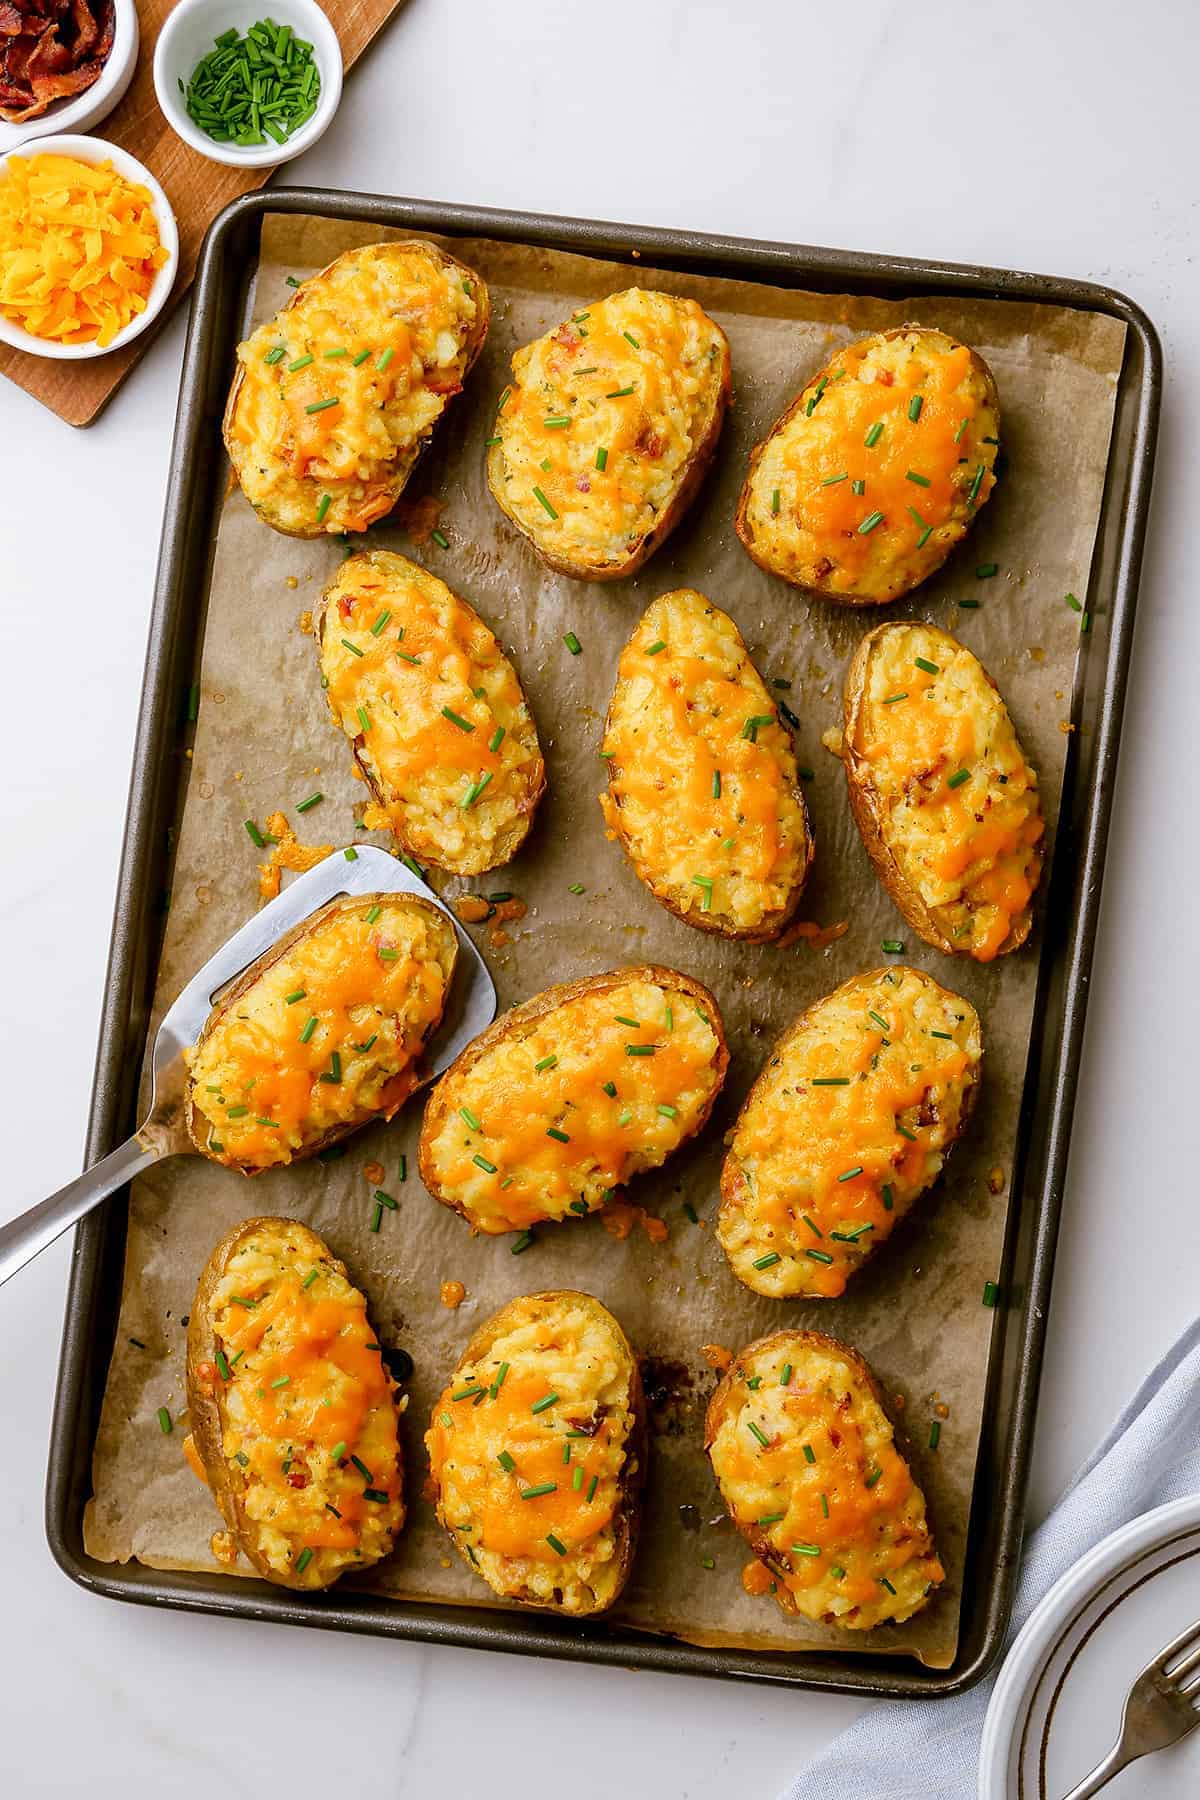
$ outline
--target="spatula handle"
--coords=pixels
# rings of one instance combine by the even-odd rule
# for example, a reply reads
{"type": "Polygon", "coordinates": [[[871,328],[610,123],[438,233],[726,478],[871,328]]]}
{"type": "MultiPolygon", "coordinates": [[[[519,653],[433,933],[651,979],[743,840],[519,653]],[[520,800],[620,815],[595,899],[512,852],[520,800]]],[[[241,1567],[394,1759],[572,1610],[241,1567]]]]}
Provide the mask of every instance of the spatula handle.
{"type": "Polygon", "coordinates": [[[160,1147],[148,1148],[135,1135],[56,1193],[0,1228],[0,1285],[118,1188],[159,1159],[164,1153],[160,1147]]]}

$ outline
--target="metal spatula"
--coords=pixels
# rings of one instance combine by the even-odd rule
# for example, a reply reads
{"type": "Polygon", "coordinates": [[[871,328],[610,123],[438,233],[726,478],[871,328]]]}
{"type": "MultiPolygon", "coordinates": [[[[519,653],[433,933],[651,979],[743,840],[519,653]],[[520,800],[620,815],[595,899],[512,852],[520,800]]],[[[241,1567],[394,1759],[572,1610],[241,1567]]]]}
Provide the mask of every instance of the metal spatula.
{"type": "Polygon", "coordinates": [[[357,847],[354,861],[337,852],[297,880],[235,933],[194,976],[162,1020],[153,1048],[153,1095],[150,1113],[136,1134],[75,1180],[0,1229],[0,1285],[116,1189],[161,1158],[196,1152],[187,1129],[184,1104],[186,1073],[182,1052],[195,1044],[218,993],[303,920],[338,896],[375,892],[410,892],[438,906],[453,923],[460,949],[447,1006],[425,1063],[429,1078],[439,1074],[495,1017],[497,1002],[493,980],[473,943],[439,898],[400,861],[376,847],[357,847]]]}

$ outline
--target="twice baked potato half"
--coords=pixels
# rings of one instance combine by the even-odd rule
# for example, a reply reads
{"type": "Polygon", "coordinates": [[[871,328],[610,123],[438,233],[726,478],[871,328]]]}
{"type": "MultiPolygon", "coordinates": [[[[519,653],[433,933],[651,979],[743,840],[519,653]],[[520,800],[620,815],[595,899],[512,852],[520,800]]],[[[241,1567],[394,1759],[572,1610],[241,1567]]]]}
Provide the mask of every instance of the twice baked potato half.
{"type": "Polygon", "coordinates": [[[339,897],[310,916],[247,969],[221,997],[186,1057],[185,1107],[190,1137],[202,1155],[249,1175],[311,1156],[374,1118],[390,1118],[420,1083],[420,1054],[442,1018],[458,952],[454,926],[438,906],[413,895],[382,893],[339,897]]]}
{"type": "Polygon", "coordinates": [[[425,1110],[419,1144],[420,1176],[433,1197],[460,1213],[476,1231],[497,1235],[599,1211],[619,1186],[641,1171],[659,1166],[706,1123],[724,1079],[729,1054],[715,998],[701,984],[674,970],[647,964],[624,968],[550,988],[502,1016],[463,1051],[433,1091],[425,1110]]]}
{"type": "Polygon", "coordinates": [[[463,1557],[500,1598],[577,1617],[611,1608],[627,1581],[635,1552],[647,1455],[646,1411],[638,1362],[618,1322],[597,1299],[568,1289],[514,1299],[476,1332],[433,1411],[426,1442],[438,1517],[463,1557]]]}
{"type": "Polygon", "coordinates": [[[691,925],[731,938],[762,942],[778,936],[796,910],[813,855],[812,837],[791,738],[733,620],[694,589],[667,593],[650,604],[622,653],[602,747],[610,782],[600,801],[610,833],[620,841],[638,875],[661,905],[691,925]]]}
{"type": "Polygon", "coordinates": [[[209,1486],[233,1541],[216,1546],[227,1560],[236,1547],[266,1580],[303,1591],[325,1588],[348,1570],[362,1570],[388,1555],[405,1519],[397,1416],[405,1406],[386,1370],[364,1296],[319,1236],[291,1218],[258,1217],[239,1224],[216,1246],[201,1275],[188,1320],[186,1384],[190,1423],[187,1457],[209,1486]]]}
{"type": "Polygon", "coordinates": [[[713,1394],[706,1416],[705,1444],[727,1512],[761,1563],[762,1583],[743,1578],[750,1591],[771,1591],[784,1612],[854,1631],[906,1620],[922,1609],[945,1573],[934,1546],[923,1494],[896,1445],[879,1386],[865,1360],[856,1351],[817,1331],[780,1331],[742,1349],[713,1394]]]}
{"type": "Polygon", "coordinates": [[[983,1049],[979,1017],[970,1003],[918,970],[897,966],[853,977],[803,1012],[777,1043],[742,1106],[723,1166],[717,1236],[737,1278],[753,1291],[776,1298],[834,1298],[935,1180],[971,1115],[980,1081],[983,1049]]]}
{"type": "Polygon", "coordinates": [[[476,874],[511,860],[524,840],[546,783],[536,726],[513,666],[485,622],[440,580],[398,554],[377,549],[346,558],[324,595],[315,621],[323,680],[333,719],[348,739],[372,800],[363,817],[368,829],[390,829],[405,852],[418,860],[460,875],[476,874]]]}
{"type": "Polygon", "coordinates": [[[415,240],[367,245],[347,252],[299,286],[284,308],[237,347],[237,368],[223,418],[223,439],[239,484],[261,519],[283,534],[306,538],[366,529],[392,510],[450,399],[459,392],[486,339],[490,316],[488,290],[477,274],[434,244],[415,240]]]}
{"type": "Polygon", "coordinates": [[[897,622],[879,627],[864,638],[846,674],[842,751],[853,816],[880,879],[908,923],[927,943],[944,952],[986,962],[1021,947],[1032,928],[1031,901],[1042,871],[1044,826],[1036,772],[1029,766],[1004,701],[982,663],[956,639],[931,624],[897,622]]]}
{"type": "Polygon", "coordinates": [[[941,331],[910,325],[871,336],[843,348],[809,382],[753,452],[735,516],[737,534],[755,563],[792,584],[843,606],[882,605],[910,592],[945,562],[991,494],[999,439],[999,406],[995,379],[980,355],[941,331]]]}
{"type": "Polygon", "coordinates": [[[731,391],[731,358],[725,334],[694,300],[633,287],[589,304],[551,332],[513,354],[511,383],[502,394],[487,463],[488,482],[497,503],[551,569],[579,579],[605,581],[631,576],[673,531],[694,497],[714,453],[731,391]]]}

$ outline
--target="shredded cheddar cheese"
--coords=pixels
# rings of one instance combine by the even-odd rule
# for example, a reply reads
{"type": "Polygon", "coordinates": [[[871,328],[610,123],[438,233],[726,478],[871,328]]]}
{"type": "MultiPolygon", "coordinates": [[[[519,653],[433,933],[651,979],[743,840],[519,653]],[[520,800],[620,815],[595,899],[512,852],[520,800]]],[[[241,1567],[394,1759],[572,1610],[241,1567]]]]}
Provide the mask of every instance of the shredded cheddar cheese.
{"type": "Polygon", "coordinates": [[[68,345],[94,342],[105,348],[144,310],[157,272],[167,260],[147,187],[129,182],[108,162],[93,166],[59,154],[11,157],[0,179],[0,311],[7,320],[37,337],[68,345]]]}

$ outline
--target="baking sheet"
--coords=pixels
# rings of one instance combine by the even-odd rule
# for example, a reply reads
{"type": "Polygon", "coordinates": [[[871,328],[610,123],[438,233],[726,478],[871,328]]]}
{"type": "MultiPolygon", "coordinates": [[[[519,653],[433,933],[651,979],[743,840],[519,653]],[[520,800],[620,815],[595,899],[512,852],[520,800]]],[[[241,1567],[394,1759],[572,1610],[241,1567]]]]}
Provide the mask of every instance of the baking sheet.
{"type": "MultiPolygon", "coordinates": [[[[644,1544],[619,1619],[701,1643],[793,1650],[822,1646],[908,1652],[935,1669],[953,1662],[967,1521],[993,1315],[978,1300],[999,1263],[1009,1191],[991,1192],[988,1171],[1010,1171],[1037,975],[1033,950],[986,969],[953,965],[916,941],[879,891],[849,818],[840,768],[820,747],[821,731],[838,720],[841,675],[859,637],[880,616],[927,616],[963,637],[1000,681],[1041,781],[1053,841],[1080,622],[1063,596],[1086,593],[1124,337],[1119,320],[1064,308],[956,298],[886,303],[643,270],[637,279],[699,297],[731,336],[736,399],[713,472],[687,522],[634,581],[595,588],[546,572],[486,495],[482,452],[513,348],[631,277],[623,265],[484,241],[456,240],[452,248],[489,280],[495,311],[489,346],[407,496],[436,495],[448,550],[385,527],[370,539],[413,555],[477,605],[514,658],[541,727],[550,791],[523,854],[505,870],[445,892],[514,890],[530,908],[497,951],[479,931],[505,1007],[549,984],[635,960],[673,963],[714,988],[734,1053],[723,1102],[703,1141],[636,1185],[631,1197],[668,1223],[667,1243],[613,1238],[600,1219],[544,1231],[526,1255],[511,1257],[511,1240],[478,1239],[424,1193],[414,1173],[420,1102],[391,1125],[359,1134],[342,1160],[271,1173],[253,1185],[193,1158],[153,1171],[133,1188],[122,1311],[97,1443],[85,1548],[98,1559],[217,1570],[207,1545],[217,1517],[154,1414],[183,1407],[183,1324],[198,1271],[219,1234],[253,1211],[291,1212],[324,1234],[367,1289],[383,1342],[403,1344],[416,1360],[405,1436],[413,1514],[402,1545],[369,1585],[422,1600],[487,1602],[487,1591],[450,1552],[420,1494],[427,1409],[475,1325],[512,1295],[552,1286],[583,1286],[610,1304],[648,1359],[654,1445],[644,1544]],[[880,939],[901,937],[910,962],[961,988],[982,1011],[988,1047],[983,1104],[945,1179],[838,1302],[783,1305],[753,1297],[734,1280],[712,1235],[722,1135],[775,1034],[810,1000],[881,957],[880,939]],[[787,679],[819,851],[803,912],[823,924],[849,920],[848,934],[823,951],[723,944],[674,920],[651,901],[602,831],[598,740],[620,646],[650,598],[684,583],[699,587],[735,617],[766,679],[787,679]],[[908,603],[866,620],[809,603],[753,566],[733,538],[732,512],[748,451],[811,370],[851,336],[909,319],[942,326],[981,349],[1000,383],[1007,470],[964,551],[908,603]],[[950,1578],[923,1615],[905,1625],[850,1637],[792,1620],[740,1588],[745,1549],[722,1515],[700,1440],[704,1404],[714,1382],[700,1345],[737,1345],[784,1322],[829,1329],[866,1353],[908,1432],[950,1578]],[[365,1164],[375,1160],[402,1206],[374,1236],[365,1164]],[[462,1280],[469,1299],[454,1313],[437,1299],[443,1278],[462,1280]],[[932,1417],[943,1423],[937,1453],[927,1450],[932,1417]],[[577,659],[561,643],[569,628],[583,641],[577,659]],[[1001,573],[981,582],[974,569],[993,560],[1001,573]]],[[[338,563],[339,547],[276,537],[234,493],[220,518],[210,592],[197,725],[154,1019],[186,978],[256,904],[257,858],[241,821],[282,808],[307,841],[350,842],[365,795],[320,697],[313,643],[299,625],[338,563]],[[302,820],[294,803],[319,786],[327,798],[302,820]]],[[[285,276],[306,274],[351,245],[397,233],[292,217],[266,220],[253,319],[265,318],[290,295],[285,276]]]]}

